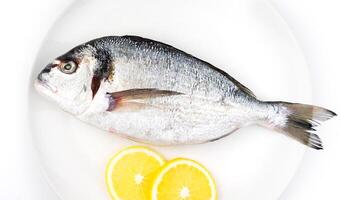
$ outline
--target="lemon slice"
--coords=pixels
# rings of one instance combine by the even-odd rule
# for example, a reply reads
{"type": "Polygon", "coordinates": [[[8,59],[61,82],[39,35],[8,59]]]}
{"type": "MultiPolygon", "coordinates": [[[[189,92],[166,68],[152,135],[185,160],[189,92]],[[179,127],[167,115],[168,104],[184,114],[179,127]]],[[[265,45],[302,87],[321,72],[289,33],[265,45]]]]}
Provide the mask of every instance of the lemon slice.
{"type": "Polygon", "coordinates": [[[112,157],[107,166],[106,173],[106,182],[109,192],[114,200],[142,200],[149,199],[150,195],[151,185],[153,178],[152,174],[160,168],[165,162],[161,156],[155,152],[145,147],[133,146],[122,150],[112,157]]]}
{"type": "Polygon", "coordinates": [[[159,172],[153,183],[151,194],[152,196],[152,200],[217,200],[217,195],[215,183],[212,177],[205,167],[198,163],[192,160],[182,158],[178,158],[168,162],[162,167],[159,172]]]}

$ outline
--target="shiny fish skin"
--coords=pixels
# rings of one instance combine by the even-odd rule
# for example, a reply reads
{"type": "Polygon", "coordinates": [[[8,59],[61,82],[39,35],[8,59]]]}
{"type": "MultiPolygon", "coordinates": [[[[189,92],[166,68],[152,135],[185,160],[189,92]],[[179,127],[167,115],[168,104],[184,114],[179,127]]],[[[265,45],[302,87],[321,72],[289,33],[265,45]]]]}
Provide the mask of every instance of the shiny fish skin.
{"type": "Polygon", "coordinates": [[[315,121],[324,121],[334,116],[334,112],[318,107],[300,104],[294,104],[283,102],[267,102],[259,101],[252,92],[225,72],[204,61],[171,46],[155,41],[135,36],[111,36],[96,39],[76,47],[58,58],[41,72],[37,79],[36,86],[39,92],[53,100],[65,110],[73,114],[81,120],[108,131],[116,133],[137,141],[159,145],[186,144],[202,143],[219,139],[244,126],[252,124],[259,124],[282,132],[307,145],[316,149],[322,149],[321,141],[317,135],[312,133],[317,125],[315,121]],[[77,70],[69,74],[62,73],[64,65],[71,62],[77,66],[77,70]],[[56,92],[52,92],[49,88],[56,88],[56,92]],[[70,86],[65,81],[74,82],[70,86]]]}
{"type": "MultiPolygon", "coordinates": [[[[148,100],[144,103],[156,106],[161,105],[161,109],[152,107],[127,113],[113,113],[109,116],[96,115],[84,113],[80,118],[84,120],[109,130],[110,128],[118,132],[122,132],[131,138],[156,144],[201,143],[221,137],[241,126],[244,120],[249,122],[254,120],[242,116],[242,120],[233,115],[231,110],[235,110],[234,104],[242,105],[246,108],[251,104],[258,104],[257,100],[253,98],[237,88],[237,86],[218,70],[211,65],[207,63],[169,46],[157,43],[140,41],[133,38],[111,38],[102,43],[94,44],[95,48],[110,49],[114,67],[114,77],[112,82],[107,87],[110,89],[104,90],[111,92],[127,90],[133,88],[154,88],[179,92],[185,94],[184,96],[175,96],[152,99],[148,100]],[[137,123],[142,125],[137,127],[137,123]]],[[[236,110],[235,114],[243,112],[241,110],[236,110]]]]}

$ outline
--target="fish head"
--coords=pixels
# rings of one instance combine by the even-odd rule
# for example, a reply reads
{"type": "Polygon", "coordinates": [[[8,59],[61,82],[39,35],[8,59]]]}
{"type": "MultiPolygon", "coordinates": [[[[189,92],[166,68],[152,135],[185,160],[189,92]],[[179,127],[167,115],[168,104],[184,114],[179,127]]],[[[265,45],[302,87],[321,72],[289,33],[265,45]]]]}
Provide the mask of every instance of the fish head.
{"type": "Polygon", "coordinates": [[[95,52],[93,47],[89,45],[83,44],[72,49],[68,52],[58,57],[50,63],[40,72],[35,81],[35,87],[40,94],[57,103],[62,109],[75,115],[78,115],[84,112],[90,106],[92,99],[91,83],[93,78],[95,69],[98,64],[95,57],[95,52]]]}

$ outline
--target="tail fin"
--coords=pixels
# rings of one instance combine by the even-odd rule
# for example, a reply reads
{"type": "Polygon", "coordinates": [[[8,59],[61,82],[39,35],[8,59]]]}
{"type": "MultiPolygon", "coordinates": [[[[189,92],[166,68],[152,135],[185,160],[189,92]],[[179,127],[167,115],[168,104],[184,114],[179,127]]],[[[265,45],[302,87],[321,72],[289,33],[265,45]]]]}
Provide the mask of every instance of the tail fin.
{"type": "Polygon", "coordinates": [[[281,114],[284,113],[285,117],[285,123],[279,125],[275,124],[274,127],[280,131],[285,133],[289,136],[302,143],[312,148],[319,150],[323,148],[321,140],[317,134],[313,133],[316,129],[315,128],[323,122],[337,115],[335,113],[326,109],[320,107],[309,105],[295,103],[281,102],[267,102],[276,106],[277,106],[278,110],[284,112],[276,112],[281,114]]]}

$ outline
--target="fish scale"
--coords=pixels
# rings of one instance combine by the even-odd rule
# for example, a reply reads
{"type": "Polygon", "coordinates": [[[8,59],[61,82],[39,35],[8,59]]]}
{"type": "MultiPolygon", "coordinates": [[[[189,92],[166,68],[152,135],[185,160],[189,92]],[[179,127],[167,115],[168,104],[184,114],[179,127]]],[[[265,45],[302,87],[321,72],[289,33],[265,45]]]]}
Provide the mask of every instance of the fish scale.
{"type": "Polygon", "coordinates": [[[248,125],[255,124],[269,128],[285,134],[302,143],[315,149],[322,149],[322,143],[319,137],[314,133],[318,125],[336,115],[334,112],[317,106],[277,101],[260,101],[250,90],[228,74],[209,63],[164,43],[136,36],[108,36],[89,41],[74,48],[58,57],[44,68],[38,76],[35,85],[39,93],[55,102],[63,109],[85,122],[100,128],[126,137],[137,141],[159,145],[193,144],[214,141],[228,135],[238,129],[248,125]]]}

